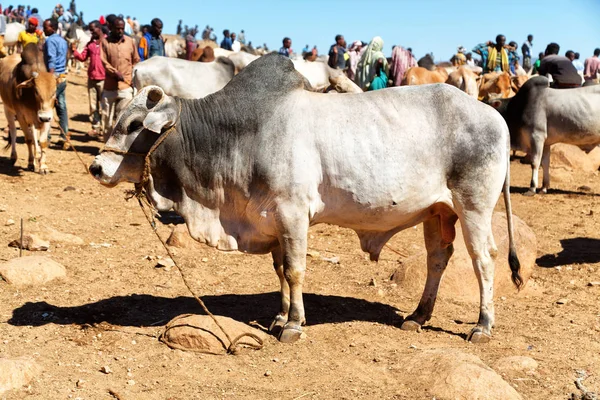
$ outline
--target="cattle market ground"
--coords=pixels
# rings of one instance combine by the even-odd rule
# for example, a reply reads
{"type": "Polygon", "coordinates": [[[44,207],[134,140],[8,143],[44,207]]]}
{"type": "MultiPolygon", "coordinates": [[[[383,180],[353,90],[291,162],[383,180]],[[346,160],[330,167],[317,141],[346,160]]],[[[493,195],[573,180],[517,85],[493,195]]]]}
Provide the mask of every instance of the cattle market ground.
{"type": "MultiPolygon", "coordinates": [[[[18,290],[0,281],[0,357],[33,356],[44,369],[26,388],[5,393],[6,399],[109,399],[109,388],[125,399],[300,398],[306,399],[367,398],[432,399],[426,387],[415,386],[403,370],[402,360],[412,353],[428,349],[452,349],[476,355],[491,367],[500,358],[513,355],[533,357],[540,365],[534,373],[503,377],[526,399],[567,399],[575,390],[576,370],[586,370],[589,376],[585,382],[589,390],[600,391],[600,286],[588,286],[589,282],[600,281],[600,179],[597,173],[562,174],[549,195],[530,198],[522,195],[529,182],[530,166],[512,162],[513,211],[537,233],[539,259],[532,278],[538,290],[497,300],[494,339],[487,345],[471,345],[464,339],[479,315],[477,302],[465,303],[446,297],[440,298],[432,318],[421,333],[400,331],[401,320],[417,306],[419,295],[404,293],[388,280],[401,257],[385,248],[378,264],[368,262],[353,231],[322,225],[311,228],[309,246],[327,257],[339,256],[339,265],[309,257],[305,294],[308,323],[306,338],[292,345],[280,344],[271,336],[261,351],[246,350],[236,356],[215,356],[171,350],[154,338],[171,318],[184,313],[200,313],[200,309],[182,283],[176,269],[159,269],[146,256],[165,256],[135,201],[124,201],[125,185],[112,189],[104,188],[86,174],[74,153],[51,148],[47,157],[50,174],[44,177],[26,170],[26,148],[20,139],[18,164],[13,167],[8,164],[9,150],[0,154],[0,259],[7,260],[18,256],[18,250],[6,245],[18,235],[19,220],[23,217],[26,231],[42,225],[83,238],[85,246],[52,245],[47,255],[67,267],[67,280],[18,290]],[[4,226],[7,219],[18,221],[14,226],[4,226]],[[100,372],[107,365],[113,373],[100,372]],[[557,304],[557,299],[567,299],[566,304],[557,304]]],[[[222,253],[200,245],[190,249],[177,249],[177,254],[187,265],[194,260],[196,267],[188,270],[193,284],[214,313],[267,326],[278,308],[278,282],[269,257],[222,253]]],[[[90,125],[86,122],[87,104],[86,79],[71,74],[67,95],[73,141],[89,165],[101,144],[84,136],[90,125]]],[[[389,245],[410,255],[423,246],[420,226],[395,235],[389,245]]],[[[161,225],[160,233],[166,238],[170,228],[161,225]]],[[[0,127],[6,126],[4,115],[0,112],[0,127]]],[[[503,259],[496,268],[508,268],[503,259]]]]}

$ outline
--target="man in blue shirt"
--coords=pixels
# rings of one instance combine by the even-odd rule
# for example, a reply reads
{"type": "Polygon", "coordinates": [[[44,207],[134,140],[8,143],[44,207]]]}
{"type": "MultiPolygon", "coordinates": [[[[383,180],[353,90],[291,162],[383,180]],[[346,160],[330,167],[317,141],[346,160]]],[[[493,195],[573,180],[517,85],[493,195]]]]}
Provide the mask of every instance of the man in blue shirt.
{"type": "Polygon", "coordinates": [[[292,54],[292,51],[291,46],[292,42],[290,38],[286,37],[283,40],[283,47],[281,47],[278,53],[281,55],[288,57],[292,54]]]}
{"type": "Polygon", "coordinates": [[[233,44],[230,36],[230,31],[226,29],[226,30],[223,31],[224,38],[219,46],[223,49],[232,51],[232,45],[233,44]]]}
{"type": "Polygon", "coordinates": [[[58,30],[58,21],[50,19],[46,19],[43,24],[43,29],[46,36],[46,40],[43,47],[44,60],[48,72],[53,73],[57,80],[56,103],[56,111],[59,119],[59,123],[61,130],[60,136],[63,142],[63,147],[66,139],[66,134],[68,134],[68,117],[66,99],[66,87],[67,83],[66,74],[67,51],[68,47],[67,43],[61,36],[56,33],[58,30]]]}

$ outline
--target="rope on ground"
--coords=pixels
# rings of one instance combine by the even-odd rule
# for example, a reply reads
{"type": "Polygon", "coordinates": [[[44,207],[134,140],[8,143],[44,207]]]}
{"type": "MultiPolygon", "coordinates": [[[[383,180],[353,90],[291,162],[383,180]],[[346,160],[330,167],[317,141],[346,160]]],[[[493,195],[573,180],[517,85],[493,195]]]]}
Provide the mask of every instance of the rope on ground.
{"type": "MultiPolygon", "coordinates": [[[[135,195],[144,214],[153,231],[169,256],[173,261],[175,266],[179,272],[186,287],[200,305],[205,313],[210,316],[219,329],[223,332],[229,342],[229,346],[222,342],[223,347],[227,354],[238,354],[240,345],[244,345],[256,350],[262,349],[263,345],[262,339],[253,333],[243,333],[233,339],[230,336],[217,319],[209,310],[201,298],[197,296],[191,287],[185,274],[177,262],[172,252],[164,240],[160,236],[157,229],[157,225],[153,215],[155,212],[154,208],[148,201],[144,190],[135,195]],[[249,337],[257,342],[257,344],[241,343],[240,340],[245,337],[249,337]],[[151,210],[149,213],[147,208],[151,210]]],[[[166,330],[158,339],[171,348],[182,350],[191,350],[168,342],[165,339],[166,330]]],[[[212,352],[198,349],[193,351],[211,354],[216,354],[212,352]]]]}
{"type": "Polygon", "coordinates": [[[86,163],[83,160],[76,148],[72,143],[70,140],[70,134],[65,133],[65,132],[59,124],[58,126],[60,131],[61,131],[65,138],[66,144],[67,142],[71,149],[72,148],[77,157],[83,166],[86,174],[88,174],[89,170],[86,163]]]}
{"type": "MultiPolygon", "coordinates": [[[[175,130],[175,124],[168,131],[164,132],[161,136],[154,144],[145,156],[145,162],[144,171],[141,183],[136,185],[136,191],[131,191],[126,200],[136,197],[143,213],[156,236],[163,246],[179,272],[185,285],[188,290],[200,305],[205,313],[210,316],[219,329],[223,332],[229,342],[229,346],[221,341],[226,354],[238,354],[240,350],[241,345],[257,350],[261,349],[264,344],[261,338],[254,334],[250,333],[244,333],[232,339],[213,314],[209,311],[207,307],[200,297],[193,291],[182,268],[178,264],[173,254],[164,240],[160,237],[154,217],[156,210],[149,202],[143,187],[148,180],[150,175],[150,156],[169,134],[175,130]],[[245,337],[249,337],[258,343],[255,344],[239,341],[245,337]],[[146,211],[146,206],[150,211],[146,211]]],[[[76,154],[85,169],[86,173],[89,173],[89,169],[71,142],[69,137],[59,125],[60,130],[66,138],[66,141],[76,154]]],[[[182,348],[165,340],[166,330],[158,339],[171,348],[189,351],[192,349],[182,348]]],[[[214,354],[213,352],[197,350],[192,351],[214,354]]],[[[107,151],[113,151],[113,149],[104,149],[107,151]]]]}

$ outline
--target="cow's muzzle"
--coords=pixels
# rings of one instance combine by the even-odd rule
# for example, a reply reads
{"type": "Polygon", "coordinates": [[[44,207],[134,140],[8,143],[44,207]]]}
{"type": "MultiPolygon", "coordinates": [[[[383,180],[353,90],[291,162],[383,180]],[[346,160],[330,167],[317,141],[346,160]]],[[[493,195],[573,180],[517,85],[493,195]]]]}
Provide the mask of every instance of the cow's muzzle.
{"type": "Polygon", "coordinates": [[[52,120],[53,115],[52,111],[42,111],[38,112],[38,119],[43,123],[51,122],[52,120]]]}
{"type": "Polygon", "coordinates": [[[90,165],[89,170],[89,171],[93,177],[99,180],[102,176],[102,166],[98,163],[95,161],[90,165]]]}

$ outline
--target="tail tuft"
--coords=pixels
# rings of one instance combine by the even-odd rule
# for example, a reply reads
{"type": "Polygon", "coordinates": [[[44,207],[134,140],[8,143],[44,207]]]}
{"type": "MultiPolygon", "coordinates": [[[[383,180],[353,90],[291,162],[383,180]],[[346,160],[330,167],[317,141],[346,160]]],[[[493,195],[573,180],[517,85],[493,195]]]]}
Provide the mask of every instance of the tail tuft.
{"type": "Polygon", "coordinates": [[[523,286],[523,280],[520,274],[520,262],[517,256],[516,250],[514,248],[509,251],[508,261],[511,271],[511,279],[514,284],[518,290],[521,290],[523,286]]]}

